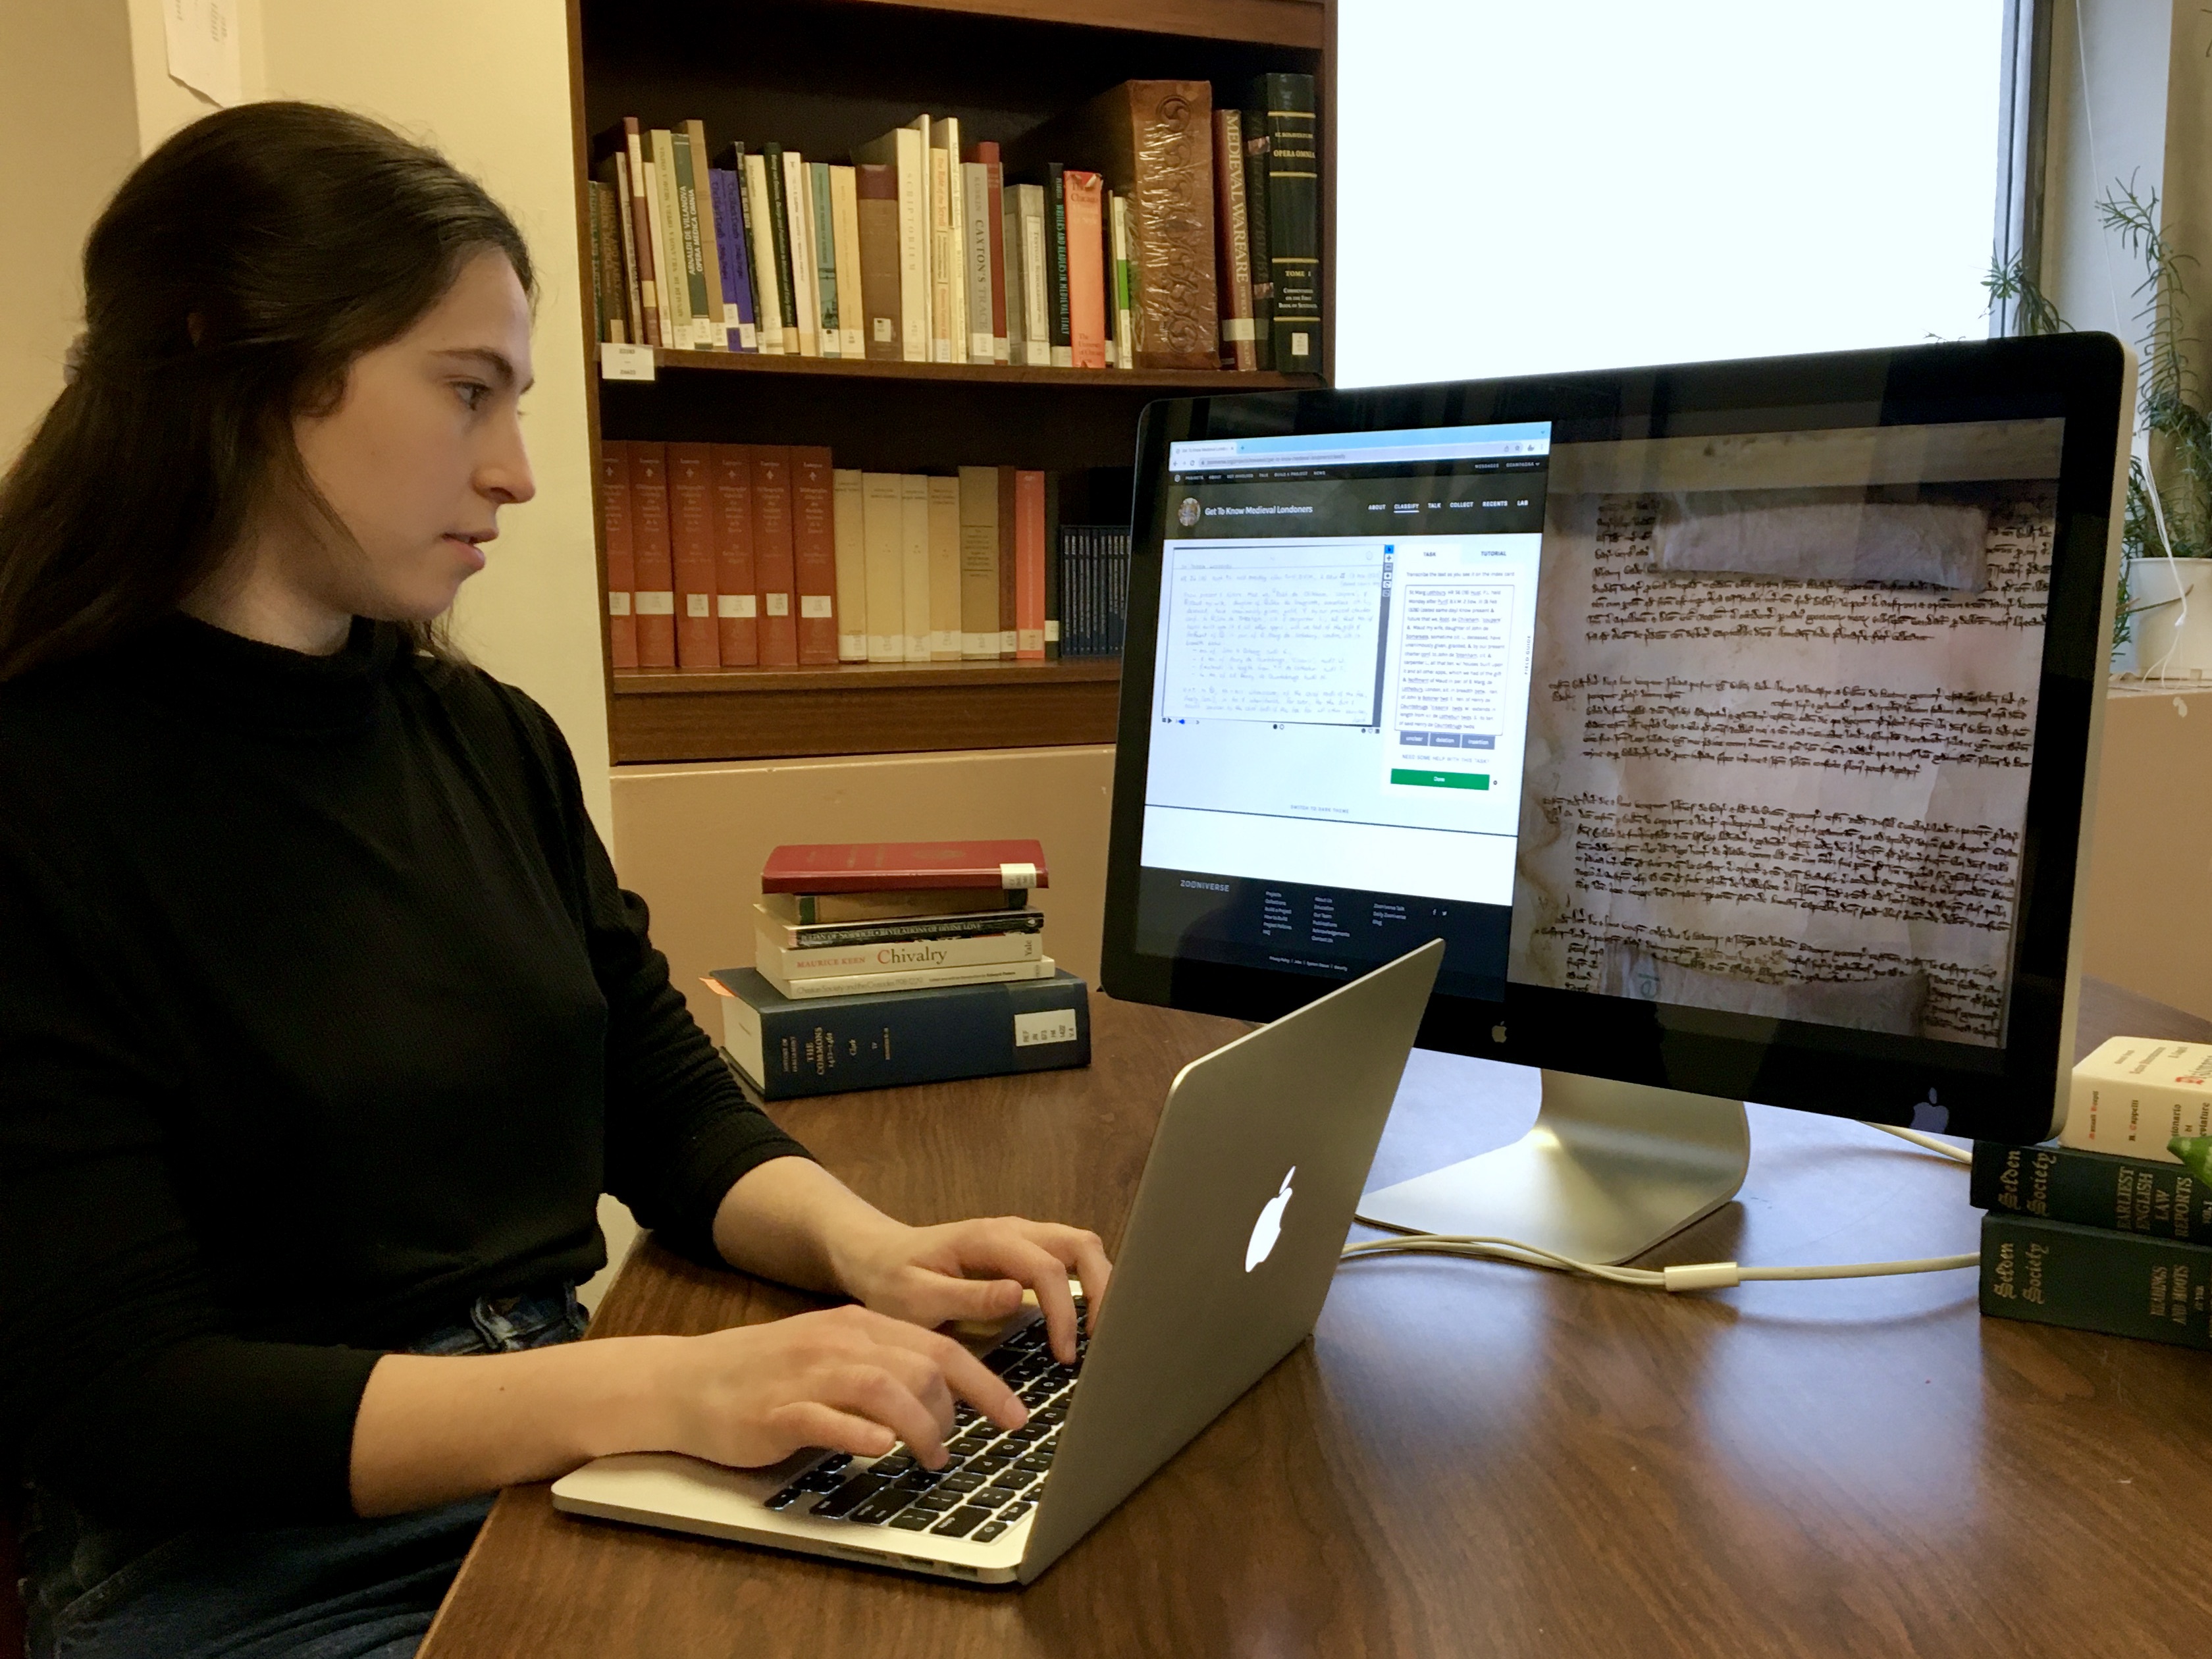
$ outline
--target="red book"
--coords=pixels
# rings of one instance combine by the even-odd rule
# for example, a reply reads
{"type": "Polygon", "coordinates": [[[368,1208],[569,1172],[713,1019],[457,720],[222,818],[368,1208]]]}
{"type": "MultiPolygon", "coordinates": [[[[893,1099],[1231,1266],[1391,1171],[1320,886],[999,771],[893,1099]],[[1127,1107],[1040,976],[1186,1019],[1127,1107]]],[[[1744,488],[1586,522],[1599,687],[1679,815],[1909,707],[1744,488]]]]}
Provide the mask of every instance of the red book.
{"type": "Polygon", "coordinates": [[[670,532],[666,445],[632,441],[630,450],[633,514],[632,529],[636,586],[634,600],[640,667],[672,669],[677,664],[673,566],[670,532]]]}
{"type": "Polygon", "coordinates": [[[793,666],[799,663],[793,599],[796,592],[790,453],[783,446],[751,446],[753,484],[754,544],[758,594],[759,663],[769,666],[793,666]]]}
{"type": "Polygon", "coordinates": [[[832,454],[826,447],[793,447],[791,450],[794,595],[798,662],[805,665],[831,665],[839,661],[836,595],[836,584],[832,454]]]}
{"type": "Polygon", "coordinates": [[[1102,369],[1106,367],[1103,234],[1103,180],[1098,173],[1067,169],[1063,175],[1072,365],[1076,368],[1102,369]]]}
{"type": "Polygon", "coordinates": [[[716,607],[717,574],[713,504],[713,456],[708,443],[690,442],[669,444],[670,527],[676,609],[678,665],[689,671],[720,667],[716,607]]]}
{"type": "Polygon", "coordinates": [[[610,664],[616,672],[634,670],[639,665],[636,620],[632,609],[635,578],[629,447],[621,441],[607,441],[601,444],[601,501],[605,537],[610,664]]]}
{"type": "Polygon", "coordinates": [[[1041,843],[1034,840],[783,845],[774,848],[763,868],[763,892],[841,893],[924,889],[1026,889],[1048,886],[1048,873],[1041,843]]]}
{"type": "Polygon", "coordinates": [[[995,142],[981,141],[969,146],[963,159],[985,166],[987,180],[990,272],[992,276],[992,319],[995,361],[1002,363],[1009,362],[1009,305],[1019,303],[1018,296],[1008,296],[1004,289],[1005,258],[1003,213],[1004,170],[1000,146],[995,142]]]}
{"type": "Polygon", "coordinates": [[[758,663],[757,586],[754,544],[751,458],[747,446],[733,444],[712,445],[719,651],[722,666],[751,666],[758,663]]]}
{"type": "Polygon", "coordinates": [[[1045,581],[1045,476],[1042,471],[1018,471],[1015,475],[1015,520],[1017,659],[1040,661],[1044,660],[1045,581]]]}

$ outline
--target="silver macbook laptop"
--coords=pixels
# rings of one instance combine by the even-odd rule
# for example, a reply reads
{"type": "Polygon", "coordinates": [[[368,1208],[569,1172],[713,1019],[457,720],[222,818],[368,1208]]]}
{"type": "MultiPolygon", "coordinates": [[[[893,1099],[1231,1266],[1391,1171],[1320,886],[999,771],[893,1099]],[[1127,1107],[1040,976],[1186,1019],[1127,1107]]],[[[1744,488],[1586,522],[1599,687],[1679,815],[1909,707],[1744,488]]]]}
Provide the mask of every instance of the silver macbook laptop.
{"type": "Polygon", "coordinates": [[[945,1471],[924,1471],[902,1448],[877,1461],[808,1451],[775,1468],[739,1471],[667,1453],[601,1458],[553,1486],[555,1506],[575,1513],[976,1582],[1030,1583],[1310,1334],[1323,1303],[1445,947],[1437,940],[1192,1063],[1176,1077],[1137,1193],[1097,1331],[1071,1368],[1053,1359],[1036,1316],[1019,1319],[985,1356],[1030,1407],[1029,1423],[1008,1435],[963,1405],[945,1471]]]}

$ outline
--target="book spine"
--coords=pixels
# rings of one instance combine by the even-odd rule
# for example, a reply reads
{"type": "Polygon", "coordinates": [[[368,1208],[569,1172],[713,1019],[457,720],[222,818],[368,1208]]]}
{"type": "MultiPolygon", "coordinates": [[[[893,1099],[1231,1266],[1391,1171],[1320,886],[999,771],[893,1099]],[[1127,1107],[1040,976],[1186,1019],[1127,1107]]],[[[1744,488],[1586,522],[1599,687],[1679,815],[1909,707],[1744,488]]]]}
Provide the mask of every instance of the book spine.
{"type": "Polygon", "coordinates": [[[1300,74],[1272,72],[1260,78],[1258,103],[1266,110],[1270,148],[1268,164],[1270,266],[1273,285],[1273,357],[1275,368],[1285,373],[1320,373],[1323,363],[1318,142],[1314,76],[1300,74]]]}
{"type": "Polygon", "coordinates": [[[1016,472],[1016,602],[1018,644],[1015,654],[1019,660],[1044,660],[1044,557],[1046,529],[1045,475],[1041,471],[1024,470],[1016,472]]]}
{"type": "Polygon", "coordinates": [[[781,446],[752,446],[755,555],[758,582],[759,661],[764,666],[797,666],[798,640],[793,607],[795,580],[791,453],[781,446]]]}
{"type": "Polygon", "coordinates": [[[824,358],[842,358],[843,353],[836,268],[834,206],[830,192],[830,171],[827,162],[807,163],[811,215],[809,234],[815,259],[818,340],[824,358]]]}
{"type": "Polygon", "coordinates": [[[930,211],[925,135],[909,127],[896,134],[901,233],[902,347],[905,361],[933,362],[931,325],[930,211]]]}
{"type": "Polygon", "coordinates": [[[2212,1247],[1992,1212],[1983,1218],[1979,1308],[1984,1316],[2020,1319],[2201,1349],[2212,1349],[2212,1247]]]}
{"type": "Polygon", "coordinates": [[[1103,286],[1104,258],[1102,234],[1103,191],[1100,174],[1069,168],[1062,177],[1071,367],[1101,370],[1106,368],[1106,304],[1103,286]]]}
{"type": "Polygon", "coordinates": [[[787,149],[781,155],[784,199],[799,355],[817,358],[823,356],[819,314],[818,263],[813,246],[811,175],[803,155],[787,149]]]}
{"type": "Polygon", "coordinates": [[[833,471],[833,507],[839,661],[860,662],[869,660],[863,473],[856,469],[837,469],[833,471]]]}
{"type": "Polygon", "coordinates": [[[1024,289],[1024,325],[1027,344],[1027,361],[1031,367],[1051,365],[1052,316],[1049,218],[1043,186],[1024,185],[1018,189],[1024,289]]]}
{"type": "Polygon", "coordinates": [[[799,317],[793,275],[793,256],[791,236],[792,222],[786,201],[787,177],[784,155],[781,145],[773,142],[763,144],[761,156],[767,200],[766,207],[778,307],[783,334],[783,349],[787,355],[813,355],[804,349],[799,331],[799,317]]]}
{"type": "Polygon", "coordinates": [[[960,655],[968,659],[995,659],[998,655],[998,577],[997,473],[990,467],[963,466],[958,473],[961,622],[960,655]]]}
{"type": "Polygon", "coordinates": [[[1236,109],[1218,109],[1213,112],[1218,258],[1217,289],[1219,299],[1222,368],[1247,373],[1257,367],[1253,339],[1251,257],[1246,209],[1242,112],[1236,109]]]}
{"type": "Polygon", "coordinates": [[[1127,371],[1134,368],[1134,312],[1132,285],[1133,272],[1128,239],[1127,198],[1117,192],[1109,198],[1113,270],[1113,301],[1116,308],[1116,367],[1127,371]]]}
{"type": "Polygon", "coordinates": [[[1018,650],[1018,557],[1017,470],[1007,465],[996,468],[998,478],[997,518],[999,544],[999,657],[1002,659],[1017,659],[1018,650]]]}
{"type": "Polygon", "coordinates": [[[961,579],[959,485],[957,477],[930,476],[927,479],[929,551],[930,615],[929,653],[932,661],[958,660],[963,654],[963,597],[961,579]]]}
{"type": "Polygon", "coordinates": [[[916,474],[899,474],[902,587],[904,611],[902,636],[904,661],[926,662],[931,659],[932,605],[927,477],[916,474]]]}
{"type": "Polygon", "coordinates": [[[902,236],[896,167],[881,164],[860,163],[855,169],[862,308],[865,315],[865,354],[871,360],[895,362],[906,358],[902,331],[904,311],[901,287],[902,236]]]}
{"type": "Polygon", "coordinates": [[[1012,296],[1019,291],[1009,279],[1006,230],[1004,168],[998,143],[985,142],[970,147],[969,157],[984,167],[986,187],[983,208],[988,240],[986,267],[989,290],[992,336],[992,361],[1003,365],[1012,361],[1008,309],[1012,296]]]}
{"type": "Polygon", "coordinates": [[[763,155],[739,155],[744,166],[742,179],[750,261],[756,292],[756,324],[762,353],[782,356],[786,351],[783,317],[783,300],[774,242],[774,218],[768,186],[769,172],[763,155]]]}
{"type": "Polygon", "coordinates": [[[619,247],[622,270],[626,343],[647,343],[644,307],[640,281],[635,216],[627,149],[618,149],[609,158],[615,181],[619,247]]]}
{"type": "Polygon", "coordinates": [[[1978,1140],[1974,1144],[1969,1202],[1984,1210],[2192,1242],[2212,1242],[2212,1190],[2180,1164],[2043,1146],[2027,1146],[1978,1140]]]}
{"type": "Polygon", "coordinates": [[[1270,146],[1265,108],[1251,107],[1243,112],[1244,170],[1255,366],[1264,371],[1273,367],[1272,331],[1273,288],[1267,175],[1270,146]]]}
{"type": "Polygon", "coordinates": [[[647,669],[672,669],[677,666],[676,611],[667,483],[667,456],[665,444],[634,441],[629,444],[633,512],[632,527],[636,584],[633,608],[635,614],[639,667],[647,669]]]}
{"type": "Polygon", "coordinates": [[[1023,239],[1018,185],[1006,186],[1003,195],[1003,287],[1007,306],[1008,362],[1015,366],[1027,364],[1027,343],[1024,323],[1025,283],[1023,270],[1023,239]]]}
{"type": "Polygon", "coordinates": [[[601,447],[601,496],[605,550],[610,665],[617,672],[634,670],[639,666],[636,622],[633,609],[635,577],[629,445],[619,441],[603,441],[601,447]]]}
{"type": "Polygon", "coordinates": [[[838,625],[836,605],[837,579],[831,451],[821,447],[793,447],[791,451],[794,592],[798,662],[803,665],[828,665],[839,661],[838,625]]]}
{"type": "Polygon", "coordinates": [[[664,129],[653,129],[649,134],[653,152],[651,160],[659,213],[655,229],[657,258],[660,258],[665,276],[661,289],[665,337],[674,349],[695,348],[690,266],[679,195],[673,134],[664,129]]]}
{"type": "Polygon", "coordinates": [[[714,196],[725,304],[726,332],[731,349],[749,352],[758,351],[758,342],[739,200],[742,191],[733,171],[710,169],[710,192],[714,196]]]}
{"type": "Polygon", "coordinates": [[[865,616],[867,630],[867,660],[877,663],[897,663],[905,661],[901,476],[864,471],[861,481],[863,544],[867,574],[865,616]]]}
{"type": "Polygon", "coordinates": [[[620,341],[619,324],[611,323],[609,304],[610,288],[605,271],[609,240],[605,198],[611,191],[595,181],[586,186],[592,295],[595,342],[620,341]]]}
{"type": "Polygon", "coordinates": [[[629,207],[635,254],[637,264],[644,343],[656,349],[665,344],[658,290],[659,268],[653,256],[648,177],[644,167],[643,135],[637,118],[626,116],[623,120],[626,179],[630,193],[629,207]]]}
{"type": "Polygon", "coordinates": [[[795,948],[781,947],[774,933],[757,929],[757,968],[774,983],[840,977],[872,977],[1037,962],[1043,958],[1042,933],[999,933],[958,938],[887,939],[844,945],[816,943],[795,948]]]}
{"type": "Polygon", "coordinates": [[[1052,957],[1043,957],[1035,961],[980,964],[966,967],[820,976],[785,981],[769,966],[757,968],[763,977],[785,997],[794,1000],[859,995],[1048,978],[1056,968],[1052,957]]]}
{"type": "Polygon", "coordinates": [[[848,165],[830,166],[832,225],[841,356],[848,360],[868,356],[860,246],[855,169],[848,165]]]}
{"type": "Polygon", "coordinates": [[[1040,558],[1042,568],[1042,654],[1045,660],[1057,660],[1061,654],[1060,642],[1062,595],[1060,585],[1058,549],[1060,539],[1059,475],[1049,472],[1043,475],[1044,510],[1040,558]]]}
{"type": "Polygon", "coordinates": [[[681,322],[678,304],[683,288],[680,270],[671,259],[665,234],[659,168],[650,158],[644,164],[643,175],[648,212],[652,263],[660,274],[658,283],[662,349],[684,349],[688,342],[688,324],[681,322]]]}
{"type": "Polygon", "coordinates": [[[1073,367],[1066,201],[1065,181],[1066,169],[1062,163],[1054,162],[1048,165],[1046,191],[1048,247],[1046,256],[1050,276],[1050,362],[1054,368],[1073,367]]]}
{"type": "Polygon", "coordinates": [[[762,921],[756,931],[778,949],[816,950],[903,940],[964,939],[1007,933],[1041,934],[1045,920],[1042,911],[1025,909],[988,915],[910,918],[900,921],[870,924],[798,924],[762,921]]]}
{"type": "Polygon", "coordinates": [[[668,445],[668,486],[672,571],[676,598],[678,666],[690,671],[720,667],[717,602],[718,571],[714,528],[713,457],[708,444],[681,442],[668,445]]]}
{"type": "Polygon", "coordinates": [[[1084,1066],[1091,1060],[1087,987],[1073,975],[1002,985],[863,997],[834,1006],[793,1006],[773,994],[757,975],[738,970],[723,976],[737,990],[722,997],[726,1044],[732,1053],[757,1058],[760,1074],[747,1073],[765,1098],[772,1100],[1084,1066]]]}
{"type": "Polygon", "coordinates": [[[678,204],[686,252],[687,278],[693,315],[692,339],[695,348],[726,350],[726,337],[720,319],[719,279],[713,242],[711,206],[707,195],[703,151],[695,153],[688,130],[672,134],[678,183],[678,204]]]}
{"type": "Polygon", "coordinates": [[[2212,1134],[2212,1047],[2170,1040],[2115,1037],[2076,1065],[2071,1074],[2067,1113],[2058,1137],[2064,1146],[2164,1162],[2179,1162],[2167,1146],[2173,1137],[2212,1134]]]}
{"type": "Polygon", "coordinates": [[[993,307],[994,234],[988,171],[981,161],[960,162],[963,204],[963,277],[967,300],[966,319],[969,362],[986,364],[997,361],[993,307]]]}
{"type": "Polygon", "coordinates": [[[714,489],[714,503],[716,566],[718,640],[721,665],[727,667],[756,665],[759,660],[757,573],[754,544],[751,455],[746,446],[737,444],[712,445],[714,489]]]}
{"type": "Polygon", "coordinates": [[[733,316],[727,304],[722,267],[722,209],[716,198],[702,122],[693,118],[684,125],[696,192],[698,235],[702,254],[708,347],[717,350],[737,350],[733,316]]]}
{"type": "Polygon", "coordinates": [[[931,215],[928,247],[930,264],[930,331],[932,362],[946,362],[964,360],[964,329],[956,329],[956,282],[961,265],[961,251],[953,235],[951,205],[955,179],[951,176],[946,153],[941,144],[932,142],[923,160],[927,172],[927,198],[931,215]]]}

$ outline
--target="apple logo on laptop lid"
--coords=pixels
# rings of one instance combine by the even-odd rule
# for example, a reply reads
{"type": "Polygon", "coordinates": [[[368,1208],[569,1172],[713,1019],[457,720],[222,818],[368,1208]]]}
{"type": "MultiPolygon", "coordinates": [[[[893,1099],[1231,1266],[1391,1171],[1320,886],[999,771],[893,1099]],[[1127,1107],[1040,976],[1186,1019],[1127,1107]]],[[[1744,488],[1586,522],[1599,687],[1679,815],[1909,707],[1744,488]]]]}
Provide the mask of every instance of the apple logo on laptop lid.
{"type": "Polygon", "coordinates": [[[1247,1247],[1244,1265],[1247,1273],[1255,1270],[1271,1253],[1280,1234],[1283,1216],[1292,1194],[1291,1182],[1296,1172],[1295,1164],[1286,1172],[1279,1191],[1263,1207],[1256,1220],[1247,1247]]]}

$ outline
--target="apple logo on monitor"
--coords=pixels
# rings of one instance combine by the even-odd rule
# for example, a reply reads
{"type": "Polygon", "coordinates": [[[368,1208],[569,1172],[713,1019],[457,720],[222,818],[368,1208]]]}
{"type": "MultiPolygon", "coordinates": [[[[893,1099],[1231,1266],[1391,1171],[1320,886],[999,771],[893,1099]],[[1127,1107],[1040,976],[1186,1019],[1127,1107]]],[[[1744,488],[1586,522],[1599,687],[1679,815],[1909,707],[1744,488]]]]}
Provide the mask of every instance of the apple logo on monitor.
{"type": "Polygon", "coordinates": [[[1279,1236],[1283,1215],[1292,1194],[1291,1182],[1297,1170],[1295,1164],[1286,1172],[1278,1193],[1264,1206],[1256,1220],[1247,1247],[1244,1265],[1247,1273],[1255,1270],[1271,1253],[1279,1236]]]}

